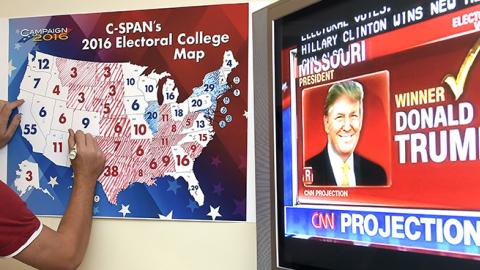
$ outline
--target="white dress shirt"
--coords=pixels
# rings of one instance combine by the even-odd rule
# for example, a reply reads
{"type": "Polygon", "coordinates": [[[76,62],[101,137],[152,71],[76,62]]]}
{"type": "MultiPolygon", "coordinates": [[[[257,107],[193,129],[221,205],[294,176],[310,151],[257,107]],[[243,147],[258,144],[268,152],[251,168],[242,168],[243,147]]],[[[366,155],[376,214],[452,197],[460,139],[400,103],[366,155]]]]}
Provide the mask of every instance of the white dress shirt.
{"type": "MultiPolygon", "coordinates": [[[[332,146],[330,142],[329,141],[327,149],[330,161],[330,165],[331,165],[337,186],[342,186],[342,182],[343,176],[342,166],[344,162],[340,156],[336,153],[332,146]]],[[[349,186],[352,187],[356,186],[356,181],[354,172],[353,159],[353,154],[348,157],[348,158],[346,162],[349,166],[348,178],[349,182],[349,186]]]]}

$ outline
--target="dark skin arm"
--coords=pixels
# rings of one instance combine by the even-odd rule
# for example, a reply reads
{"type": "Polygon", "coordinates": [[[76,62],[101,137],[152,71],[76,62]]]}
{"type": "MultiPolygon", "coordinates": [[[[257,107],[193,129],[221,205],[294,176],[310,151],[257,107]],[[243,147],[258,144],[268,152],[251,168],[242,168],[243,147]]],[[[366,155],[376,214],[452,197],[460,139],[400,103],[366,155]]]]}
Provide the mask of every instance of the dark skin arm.
{"type": "MultiPolygon", "coordinates": [[[[72,166],[74,173],[74,183],[71,197],[64,215],[56,231],[44,226],[38,237],[27,247],[14,258],[39,269],[76,269],[80,264],[85,254],[88,244],[91,229],[93,198],[97,179],[104,169],[105,158],[96,141],[91,134],[85,134],[81,131],[74,132],[70,129],[68,142],[70,150],[76,144],[77,152],[77,156],[72,162],[72,166]]],[[[2,148],[11,138],[20,122],[20,116],[16,115],[8,126],[7,122],[9,117],[13,109],[21,105],[24,101],[17,101],[10,103],[0,101],[0,145],[2,148]]]]}

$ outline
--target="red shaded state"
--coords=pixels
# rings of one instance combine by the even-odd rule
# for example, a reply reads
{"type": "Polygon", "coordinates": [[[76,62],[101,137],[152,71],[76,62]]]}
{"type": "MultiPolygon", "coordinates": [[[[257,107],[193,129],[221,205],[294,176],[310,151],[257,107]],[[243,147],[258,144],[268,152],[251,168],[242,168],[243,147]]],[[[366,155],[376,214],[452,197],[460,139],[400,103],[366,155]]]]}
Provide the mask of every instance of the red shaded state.
{"type": "Polygon", "coordinates": [[[100,135],[107,137],[127,137],[129,138],[131,133],[130,130],[131,128],[130,119],[125,116],[124,117],[114,118],[101,118],[99,123],[100,125],[100,135]]]}

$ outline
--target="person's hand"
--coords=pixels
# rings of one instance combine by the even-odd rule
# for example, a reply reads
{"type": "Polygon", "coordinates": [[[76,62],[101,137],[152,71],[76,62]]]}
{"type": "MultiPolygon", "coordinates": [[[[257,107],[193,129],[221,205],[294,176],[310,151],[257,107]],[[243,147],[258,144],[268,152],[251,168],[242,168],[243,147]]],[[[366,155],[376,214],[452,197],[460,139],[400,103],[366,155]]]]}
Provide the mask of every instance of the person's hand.
{"type": "Polygon", "coordinates": [[[79,130],[74,133],[72,129],[69,129],[69,137],[68,142],[70,151],[75,145],[77,152],[76,157],[71,161],[75,177],[75,179],[79,181],[79,184],[85,182],[94,186],[98,178],[104,169],[105,157],[103,153],[100,149],[96,141],[92,135],[88,133],[86,134],[79,130]]]}
{"type": "Polygon", "coordinates": [[[21,115],[17,114],[11,121],[10,125],[8,125],[8,121],[11,114],[13,110],[25,102],[22,100],[18,100],[11,102],[0,100],[0,148],[2,148],[9,142],[16,130],[20,123],[21,119],[21,115]]]}

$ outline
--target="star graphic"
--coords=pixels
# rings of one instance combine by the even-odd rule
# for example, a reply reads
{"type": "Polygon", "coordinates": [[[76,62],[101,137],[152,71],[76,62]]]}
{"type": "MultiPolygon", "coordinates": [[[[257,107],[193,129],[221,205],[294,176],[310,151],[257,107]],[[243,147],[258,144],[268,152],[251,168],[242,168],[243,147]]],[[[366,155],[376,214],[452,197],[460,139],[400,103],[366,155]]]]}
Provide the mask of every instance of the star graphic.
{"type": "Polygon", "coordinates": [[[243,218],[245,218],[246,212],[246,200],[244,199],[240,201],[238,201],[234,199],[235,207],[235,211],[234,209],[233,215],[239,215],[243,218]]]}
{"type": "Polygon", "coordinates": [[[224,190],[224,189],[221,184],[220,182],[216,185],[214,185],[214,189],[213,193],[214,193],[220,196],[221,194],[224,190]]]}
{"type": "Polygon", "coordinates": [[[15,43],[14,48],[15,50],[19,50],[22,46],[21,44],[17,43],[15,43]]]}
{"type": "Polygon", "coordinates": [[[168,187],[167,191],[174,191],[172,192],[176,195],[177,190],[181,187],[177,182],[178,181],[174,180],[172,181],[168,181],[168,183],[169,187],[168,187]]]}
{"type": "Polygon", "coordinates": [[[189,199],[189,203],[186,207],[191,209],[192,214],[196,208],[197,210],[198,208],[198,204],[194,201],[189,199]]]}
{"type": "Polygon", "coordinates": [[[97,207],[96,205],[93,209],[93,214],[96,215],[100,212],[99,209],[98,205],[97,207]]]}
{"type": "Polygon", "coordinates": [[[213,219],[211,220],[216,220],[217,217],[222,217],[222,216],[219,212],[219,210],[220,206],[219,206],[215,208],[213,208],[210,204],[210,212],[206,215],[209,216],[213,219]]]}
{"type": "Polygon", "coordinates": [[[212,157],[212,159],[211,164],[216,167],[218,167],[221,163],[220,157],[218,155],[214,157],[212,157]]]}
{"type": "Polygon", "coordinates": [[[13,66],[12,61],[11,59],[8,64],[8,77],[11,77],[12,72],[16,69],[16,68],[17,67],[13,66]]]}
{"type": "Polygon", "coordinates": [[[117,212],[124,214],[123,215],[124,218],[127,214],[131,214],[131,213],[129,209],[129,206],[131,205],[123,205],[122,203],[121,208],[122,209],[117,212]]]}
{"type": "Polygon", "coordinates": [[[248,119],[248,113],[245,109],[244,112],[243,116],[247,119],[248,119]]]}
{"type": "Polygon", "coordinates": [[[53,189],[54,187],[54,186],[58,185],[57,178],[58,177],[50,177],[50,181],[47,183],[52,186],[53,189]]]}
{"type": "Polygon", "coordinates": [[[168,215],[164,216],[160,214],[158,214],[160,220],[172,220],[173,214],[173,209],[168,215]]]}

